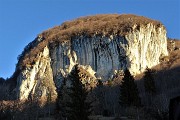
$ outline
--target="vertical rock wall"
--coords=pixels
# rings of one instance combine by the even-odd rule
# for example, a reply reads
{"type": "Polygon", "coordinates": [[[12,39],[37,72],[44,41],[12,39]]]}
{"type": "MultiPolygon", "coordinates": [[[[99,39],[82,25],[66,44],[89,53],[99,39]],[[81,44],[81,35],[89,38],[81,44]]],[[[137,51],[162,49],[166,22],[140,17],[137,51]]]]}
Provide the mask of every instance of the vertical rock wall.
{"type": "Polygon", "coordinates": [[[87,66],[88,64],[92,68],[89,73],[94,75],[93,69],[96,73],[96,77],[101,77],[102,80],[108,80],[113,74],[115,70],[125,69],[128,68],[133,75],[143,72],[147,67],[151,68],[153,66],[159,64],[159,59],[160,57],[168,55],[167,46],[166,29],[162,26],[157,27],[150,23],[149,24],[140,26],[138,30],[134,24],[133,28],[135,28],[125,36],[111,35],[107,36],[103,36],[96,35],[89,37],[85,35],[81,35],[74,37],[71,41],[57,44],[52,47],[45,47],[43,52],[39,53],[38,59],[33,66],[22,71],[18,78],[18,87],[17,85],[18,93],[18,97],[21,99],[27,99],[29,95],[33,94],[37,90],[37,86],[43,86],[43,83],[40,81],[44,81],[51,84],[51,87],[46,85],[40,89],[41,93],[41,96],[45,96],[49,91],[45,88],[51,89],[52,92],[56,97],[55,86],[59,86],[61,82],[61,78],[66,77],[70,72],[75,64],[79,64],[83,66],[87,66]]]}

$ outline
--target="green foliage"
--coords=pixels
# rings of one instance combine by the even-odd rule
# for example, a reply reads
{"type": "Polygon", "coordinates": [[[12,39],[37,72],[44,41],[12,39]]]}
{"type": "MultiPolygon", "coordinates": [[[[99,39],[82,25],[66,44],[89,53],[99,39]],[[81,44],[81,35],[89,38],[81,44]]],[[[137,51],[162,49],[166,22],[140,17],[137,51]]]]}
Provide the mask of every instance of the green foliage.
{"type": "Polygon", "coordinates": [[[154,79],[153,75],[154,71],[148,68],[147,67],[145,72],[144,79],[144,83],[145,91],[150,94],[153,95],[156,93],[156,88],[154,79]]]}
{"type": "Polygon", "coordinates": [[[86,97],[87,99],[88,92],[87,90],[80,80],[79,74],[78,73],[80,72],[77,66],[78,65],[76,65],[74,70],[71,72],[70,79],[72,83],[70,88],[70,92],[69,95],[71,99],[71,102],[67,105],[69,105],[69,110],[67,111],[68,113],[68,119],[71,120],[88,120],[88,116],[90,115],[90,111],[91,105],[87,100],[86,97]]]}
{"type": "Polygon", "coordinates": [[[120,86],[120,105],[125,106],[123,105],[128,106],[137,106],[137,107],[141,105],[141,101],[139,95],[138,89],[136,84],[135,84],[133,76],[130,74],[129,70],[125,70],[124,74],[124,78],[122,80],[122,84],[120,86]]]}

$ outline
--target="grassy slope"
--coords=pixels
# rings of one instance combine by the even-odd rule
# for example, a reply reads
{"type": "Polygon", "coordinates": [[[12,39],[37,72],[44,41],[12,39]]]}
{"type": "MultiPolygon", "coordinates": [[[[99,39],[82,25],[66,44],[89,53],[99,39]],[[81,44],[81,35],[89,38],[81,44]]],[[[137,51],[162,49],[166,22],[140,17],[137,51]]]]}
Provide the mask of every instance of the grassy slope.
{"type": "MultiPolygon", "coordinates": [[[[156,71],[154,74],[155,81],[157,89],[157,94],[154,99],[154,103],[158,105],[162,110],[166,110],[168,109],[169,101],[170,99],[180,95],[180,76],[179,78],[180,72],[180,50],[179,49],[169,52],[169,55],[166,60],[162,62],[158,65],[152,68],[153,69],[156,71]]],[[[141,96],[144,100],[145,101],[146,101],[145,99],[146,97],[143,84],[143,77],[142,79],[143,74],[139,74],[141,75],[136,76],[136,78],[141,96]]],[[[180,48],[180,40],[174,40],[176,44],[175,43],[176,48],[180,48]]],[[[168,46],[169,44],[169,39],[168,41],[168,46]]]]}

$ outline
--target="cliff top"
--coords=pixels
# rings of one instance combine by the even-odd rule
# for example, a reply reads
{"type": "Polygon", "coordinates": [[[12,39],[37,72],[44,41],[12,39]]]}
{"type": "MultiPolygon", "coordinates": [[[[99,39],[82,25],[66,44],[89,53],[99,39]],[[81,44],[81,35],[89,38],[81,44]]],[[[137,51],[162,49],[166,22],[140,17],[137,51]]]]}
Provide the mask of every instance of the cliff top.
{"type": "Polygon", "coordinates": [[[75,37],[82,35],[85,35],[90,37],[96,35],[107,35],[105,36],[114,35],[119,35],[123,36],[125,35],[133,29],[132,27],[136,24],[136,28],[138,31],[141,26],[146,25],[150,23],[154,24],[157,28],[161,26],[163,26],[159,21],[153,20],[142,16],[138,16],[130,14],[121,14],[123,15],[115,14],[102,14],[104,15],[99,15],[83,17],[70,21],[65,22],[60,25],[53,28],[47,30],[38,35],[38,37],[33,41],[27,45],[21,55],[18,56],[18,61],[19,59],[17,66],[21,65],[20,66],[21,69],[24,66],[31,65],[36,61],[36,57],[39,52],[43,50],[43,48],[49,44],[50,43],[68,41],[75,37]]]}
{"type": "Polygon", "coordinates": [[[141,16],[134,15],[130,14],[121,14],[123,15],[115,14],[101,14],[103,15],[99,15],[83,17],[70,21],[65,22],[59,26],[57,26],[48,30],[47,30],[40,34],[41,35],[47,40],[52,41],[54,40],[59,41],[63,41],[70,40],[72,37],[77,36],[83,34],[90,35],[88,36],[93,36],[94,34],[101,35],[108,35],[115,34],[123,36],[124,35],[131,31],[133,26],[136,24],[137,25],[136,27],[138,30],[141,25],[146,25],[149,23],[151,23],[158,27],[162,25],[159,21],[154,20],[141,16]]]}

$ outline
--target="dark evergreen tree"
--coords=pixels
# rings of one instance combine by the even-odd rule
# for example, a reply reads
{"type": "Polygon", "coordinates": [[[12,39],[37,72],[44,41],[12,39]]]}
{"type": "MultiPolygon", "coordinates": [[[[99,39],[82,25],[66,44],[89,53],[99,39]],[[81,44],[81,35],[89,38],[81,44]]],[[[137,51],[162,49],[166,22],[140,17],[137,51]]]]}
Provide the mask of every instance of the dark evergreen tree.
{"type": "Polygon", "coordinates": [[[0,84],[3,84],[5,81],[5,79],[1,77],[0,78],[0,84]]]}
{"type": "Polygon", "coordinates": [[[125,106],[137,106],[137,107],[141,105],[141,101],[139,95],[138,89],[136,84],[135,84],[133,76],[130,74],[129,70],[125,70],[124,75],[124,79],[123,77],[122,82],[120,86],[120,105],[125,106]]]}
{"type": "Polygon", "coordinates": [[[58,119],[62,120],[66,120],[67,116],[67,112],[66,114],[67,110],[68,98],[68,90],[66,84],[66,80],[64,79],[60,88],[58,91],[57,106],[56,105],[57,115],[58,119]]]}
{"type": "Polygon", "coordinates": [[[145,72],[144,79],[144,83],[145,91],[151,95],[153,95],[157,92],[156,91],[155,83],[153,75],[154,71],[148,68],[147,67],[145,72]]]}
{"type": "Polygon", "coordinates": [[[88,93],[87,88],[86,90],[84,83],[83,85],[80,79],[79,72],[80,72],[77,65],[76,65],[74,70],[72,71],[70,75],[70,79],[72,84],[71,83],[70,91],[69,95],[71,99],[71,102],[69,104],[68,116],[68,120],[88,120],[88,116],[89,116],[91,112],[90,107],[91,109],[91,103],[89,102],[87,102],[87,97],[88,93]]]}

